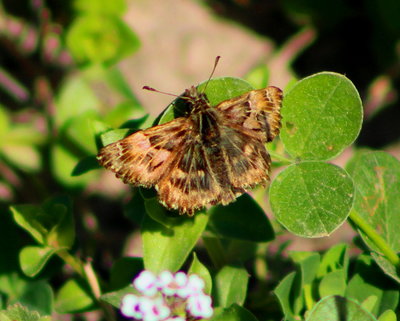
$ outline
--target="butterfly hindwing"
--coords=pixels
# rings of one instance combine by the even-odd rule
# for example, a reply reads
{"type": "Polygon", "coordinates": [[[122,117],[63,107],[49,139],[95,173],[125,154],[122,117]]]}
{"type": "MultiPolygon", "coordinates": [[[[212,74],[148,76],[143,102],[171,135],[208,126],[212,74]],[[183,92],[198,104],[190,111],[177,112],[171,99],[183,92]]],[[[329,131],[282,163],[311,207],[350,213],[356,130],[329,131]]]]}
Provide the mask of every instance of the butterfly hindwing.
{"type": "Polygon", "coordinates": [[[261,133],[264,135],[266,142],[272,141],[274,137],[279,134],[281,117],[280,112],[282,101],[282,92],[278,87],[270,86],[263,89],[253,90],[235,98],[224,101],[217,105],[215,108],[221,111],[226,121],[231,124],[235,124],[242,128],[249,129],[255,133],[261,133]]]}
{"type": "Polygon", "coordinates": [[[226,164],[228,171],[231,185],[237,188],[247,189],[266,182],[269,178],[268,174],[269,172],[271,160],[262,140],[259,136],[254,135],[250,135],[248,130],[244,131],[236,128],[221,126],[222,130],[222,142],[221,147],[224,151],[226,164]]]}
{"type": "Polygon", "coordinates": [[[177,160],[176,165],[163,179],[156,187],[159,193],[160,200],[166,207],[179,210],[181,213],[185,213],[192,215],[194,211],[208,205],[217,203],[221,199],[224,192],[214,172],[217,164],[212,164],[209,156],[201,144],[186,144],[184,151],[177,160]]]}

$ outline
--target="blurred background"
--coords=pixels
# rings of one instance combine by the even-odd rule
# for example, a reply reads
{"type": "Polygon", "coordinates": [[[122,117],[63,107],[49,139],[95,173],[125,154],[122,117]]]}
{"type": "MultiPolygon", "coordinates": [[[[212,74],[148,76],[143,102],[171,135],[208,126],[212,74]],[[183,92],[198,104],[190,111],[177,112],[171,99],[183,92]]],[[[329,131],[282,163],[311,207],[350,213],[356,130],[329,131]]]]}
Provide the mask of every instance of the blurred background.
{"type": "MultiPolygon", "coordinates": [[[[242,77],[259,88],[270,84],[284,89],[297,80],[320,71],[332,71],[345,74],[357,87],[364,103],[365,122],[356,147],[383,149],[400,158],[400,115],[399,96],[400,70],[400,0],[328,0],[324,1],[302,0],[167,0],[73,0],[3,0],[0,5],[0,211],[7,223],[7,205],[19,203],[38,203],[55,194],[67,194],[73,198],[81,245],[85,244],[84,255],[96,258],[107,268],[111,263],[113,256],[120,256],[122,252],[139,255],[126,239],[139,221],[137,213],[131,213],[129,188],[103,170],[88,171],[97,167],[94,157],[98,147],[97,134],[107,128],[116,128],[131,119],[144,128],[170,103],[171,97],[142,90],[144,85],[179,95],[184,89],[207,79],[217,55],[222,56],[214,76],[242,77]]],[[[302,240],[295,248],[304,250],[324,247],[326,243],[302,240]]],[[[343,166],[351,152],[347,152],[336,162],[343,166]]],[[[2,230],[10,226],[5,223],[2,230]]]]}

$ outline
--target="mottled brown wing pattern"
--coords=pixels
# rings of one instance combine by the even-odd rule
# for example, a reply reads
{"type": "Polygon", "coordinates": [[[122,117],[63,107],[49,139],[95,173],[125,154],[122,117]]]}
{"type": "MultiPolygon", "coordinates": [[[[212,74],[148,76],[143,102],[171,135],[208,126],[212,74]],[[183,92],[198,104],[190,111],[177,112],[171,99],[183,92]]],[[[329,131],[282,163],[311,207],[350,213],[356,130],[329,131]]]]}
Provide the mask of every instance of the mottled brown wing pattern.
{"type": "Polygon", "coordinates": [[[186,143],[182,153],[178,158],[173,169],[166,175],[162,179],[156,186],[159,193],[159,199],[166,207],[179,210],[180,213],[186,213],[193,216],[195,210],[199,209],[206,206],[220,203],[225,205],[233,201],[236,197],[244,192],[244,189],[233,186],[229,178],[226,157],[229,157],[221,147],[222,141],[221,129],[219,125],[222,116],[212,108],[208,106],[204,111],[192,114],[188,119],[191,124],[192,130],[186,139],[186,143]]]}
{"type": "Polygon", "coordinates": [[[226,159],[230,173],[230,179],[233,186],[246,189],[254,187],[259,184],[263,184],[269,180],[269,174],[271,160],[264,144],[272,140],[275,136],[279,134],[281,117],[280,112],[282,97],[282,91],[276,87],[271,86],[264,89],[254,90],[246,93],[236,98],[224,101],[215,107],[222,115],[220,126],[222,130],[223,143],[222,146],[226,151],[227,156],[226,159]]]}
{"type": "Polygon", "coordinates": [[[160,202],[168,208],[178,210],[180,214],[193,215],[195,211],[209,205],[221,204],[225,205],[233,201],[247,189],[266,182],[269,178],[270,157],[264,145],[279,133],[280,125],[280,111],[282,96],[280,89],[273,87],[251,91],[240,96],[220,103],[215,107],[210,106],[205,95],[194,88],[185,91],[185,97],[193,107],[192,112],[186,117],[181,117],[167,123],[134,133],[126,138],[104,147],[98,155],[99,162],[114,173],[126,183],[136,186],[155,187],[158,192],[160,202]]]}
{"type": "Polygon", "coordinates": [[[158,183],[161,178],[168,172],[172,170],[176,156],[181,154],[184,147],[185,137],[190,131],[190,124],[186,118],[177,118],[170,122],[139,131],[121,140],[117,141],[102,148],[97,157],[101,165],[115,173],[117,177],[122,179],[126,183],[136,186],[151,187],[158,183]]]}
{"type": "Polygon", "coordinates": [[[225,156],[226,166],[230,181],[233,187],[243,189],[247,189],[255,187],[256,185],[266,183],[269,179],[268,172],[269,174],[271,160],[269,155],[260,136],[254,135],[248,130],[229,127],[226,124],[222,125],[221,138],[222,142],[221,147],[225,156]]]}
{"type": "Polygon", "coordinates": [[[217,105],[215,108],[221,111],[226,121],[231,124],[236,124],[244,128],[257,132],[263,133],[265,138],[266,142],[272,141],[279,133],[281,125],[281,117],[280,110],[282,102],[282,92],[278,87],[270,86],[263,89],[255,90],[250,91],[238,97],[224,101],[217,105]]]}
{"type": "Polygon", "coordinates": [[[160,202],[169,208],[178,210],[181,214],[185,213],[189,215],[193,215],[195,211],[209,205],[220,203],[227,204],[235,199],[235,195],[229,192],[221,182],[216,174],[217,162],[218,162],[214,154],[212,160],[201,144],[188,144],[186,149],[177,162],[175,167],[156,185],[159,195],[160,202]]]}

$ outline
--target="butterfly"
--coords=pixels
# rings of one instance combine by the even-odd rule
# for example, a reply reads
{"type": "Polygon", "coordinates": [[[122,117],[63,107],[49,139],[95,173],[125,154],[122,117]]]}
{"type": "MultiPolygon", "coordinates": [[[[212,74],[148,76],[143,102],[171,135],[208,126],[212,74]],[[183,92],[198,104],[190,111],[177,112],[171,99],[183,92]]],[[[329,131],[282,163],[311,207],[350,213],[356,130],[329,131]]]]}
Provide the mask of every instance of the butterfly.
{"type": "MultiPolygon", "coordinates": [[[[189,110],[184,116],[176,118],[171,121],[143,130],[138,131],[125,138],[103,147],[97,157],[100,164],[113,172],[127,184],[149,188],[154,186],[157,191],[159,201],[167,208],[191,216],[198,210],[207,206],[219,204],[225,205],[232,202],[243,193],[259,184],[265,184],[269,179],[271,160],[264,144],[271,141],[279,134],[281,123],[282,90],[273,86],[247,92],[237,97],[223,101],[215,106],[211,105],[205,93],[193,86],[178,97],[189,105],[189,110]]],[[[144,89],[155,90],[148,87],[144,89]]],[[[213,71],[219,58],[218,56],[213,71]]]]}

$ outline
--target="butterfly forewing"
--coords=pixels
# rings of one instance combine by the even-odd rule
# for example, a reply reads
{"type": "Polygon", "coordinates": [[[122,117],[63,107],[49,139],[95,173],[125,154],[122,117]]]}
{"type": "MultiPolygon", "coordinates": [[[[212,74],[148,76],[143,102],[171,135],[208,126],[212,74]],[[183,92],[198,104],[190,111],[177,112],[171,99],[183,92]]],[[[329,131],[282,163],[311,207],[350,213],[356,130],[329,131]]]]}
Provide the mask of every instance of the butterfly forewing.
{"type": "Polygon", "coordinates": [[[173,168],[175,158],[182,153],[185,136],[189,134],[190,128],[190,124],[186,118],[177,118],[170,122],[152,127],[145,130],[139,131],[123,139],[108,145],[101,150],[97,157],[101,165],[112,171],[126,183],[138,186],[150,187],[154,185],[173,168]]]}

